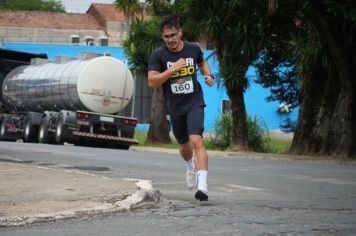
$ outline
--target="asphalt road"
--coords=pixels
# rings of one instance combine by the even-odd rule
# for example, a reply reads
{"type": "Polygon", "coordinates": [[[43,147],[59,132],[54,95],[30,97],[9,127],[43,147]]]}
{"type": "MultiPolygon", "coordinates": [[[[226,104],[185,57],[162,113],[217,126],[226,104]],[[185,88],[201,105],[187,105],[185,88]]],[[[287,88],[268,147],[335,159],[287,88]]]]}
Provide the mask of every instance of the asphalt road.
{"type": "Polygon", "coordinates": [[[31,165],[44,165],[59,168],[73,168],[109,177],[144,179],[151,179],[155,187],[161,191],[161,202],[152,207],[131,212],[102,215],[85,219],[61,221],[17,228],[0,229],[0,235],[24,235],[28,236],[53,235],[356,235],[356,166],[296,161],[266,160],[255,160],[236,155],[231,157],[216,156],[209,159],[209,172],[208,176],[209,192],[209,202],[201,203],[194,199],[194,192],[186,189],[184,176],[185,168],[184,162],[176,154],[114,150],[80,147],[0,142],[0,161],[11,161],[31,165]]]}

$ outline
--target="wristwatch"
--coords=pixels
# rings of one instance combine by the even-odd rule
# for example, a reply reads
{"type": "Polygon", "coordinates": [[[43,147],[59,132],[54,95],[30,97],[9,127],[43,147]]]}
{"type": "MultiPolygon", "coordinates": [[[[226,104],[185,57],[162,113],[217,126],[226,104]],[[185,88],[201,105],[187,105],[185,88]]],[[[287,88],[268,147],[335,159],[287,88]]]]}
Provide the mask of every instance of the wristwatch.
{"type": "Polygon", "coordinates": [[[212,74],[208,74],[204,76],[208,76],[212,77],[213,81],[215,79],[213,75],[212,74]]]}

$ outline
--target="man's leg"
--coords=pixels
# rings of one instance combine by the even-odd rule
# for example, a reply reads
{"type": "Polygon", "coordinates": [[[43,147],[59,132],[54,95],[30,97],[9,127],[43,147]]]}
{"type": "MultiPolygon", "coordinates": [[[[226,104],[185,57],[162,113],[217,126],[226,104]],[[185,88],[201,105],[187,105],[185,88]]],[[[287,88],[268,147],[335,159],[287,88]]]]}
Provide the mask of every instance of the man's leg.
{"type": "Polygon", "coordinates": [[[197,176],[195,164],[193,156],[193,150],[191,145],[190,142],[187,142],[187,143],[179,145],[179,150],[182,157],[185,160],[186,164],[186,178],[187,188],[189,189],[193,189],[197,187],[197,176]]]}
{"type": "Polygon", "coordinates": [[[203,142],[202,137],[199,135],[190,135],[189,137],[191,146],[196,158],[195,157],[195,162],[196,168],[198,171],[201,170],[208,170],[208,156],[205,148],[203,142]]]}
{"type": "Polygon", "coordinates": [[[208,175],[208,156],[205,147],[204,147],[202,135],[204,130],[204,106],[194,108],[188,113],[187,120],[189,139],[190,142],[195,155],[195,162],[197,171],[198,179],[198,190],[195,195],[195,198],[199,200],[204,201],[208,200],[207,173],[208,175]]]}
{"type": "Polygon", "coordinates": [[[179,151],[186,164],[186,179],[187,187],[188,189],[192,189],[196,187],[197,183],[196,169],[193,157],[193,150],[189,140],[188,132],[187,131],[186,116],[174,116],[176,117],[171,117],[172,127],[173,133],[177,140],[179,144],[179,151]]]}
{"type": "Polygon", "coordinates": [[[194,151],[195,155],[195,162],[198,176],[198,189],[195,195],[195,198],[199,200],[204,201],[208,200],[208,189],[207,185],[208,163],[208,156],[205,148],[203,142],[202,137],[199,135],[190,135],[189,138],[190,138],[190,142],[194,151]]]}
{"type": "Polygon", "coordinates": [[[186,116],[177,116],[175,117],[171,117],[172,127],[173,133],[176,139],[179,144],[179,151],[182,157],[185,161],[190,161],[192,158],[193,154],[193,150],[191,145],[189,141],[189,136],[188,136],[186,120],[186,116]]]}
{"type": "Polygon", "coordinates": [[[179,144],[179,151],[182,157],[185,161],[190,161],[192,158],[193,154],[193,150],[191,145],[189,141],[187,143],[183,144],[179,144]]]}

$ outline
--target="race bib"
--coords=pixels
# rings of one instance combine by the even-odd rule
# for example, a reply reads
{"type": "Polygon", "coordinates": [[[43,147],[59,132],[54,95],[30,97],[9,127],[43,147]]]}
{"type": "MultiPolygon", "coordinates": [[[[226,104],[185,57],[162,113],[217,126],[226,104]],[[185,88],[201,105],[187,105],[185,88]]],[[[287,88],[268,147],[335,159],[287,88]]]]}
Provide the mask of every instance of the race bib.
{"type": "Polygon", "coordinates": [[[171,82],[171,90],[173,94],[188,94],[194,92],[193,82],[192,77],[185,77],[183,78],[175,79],[171,79],[170,84],[171,82]]]}

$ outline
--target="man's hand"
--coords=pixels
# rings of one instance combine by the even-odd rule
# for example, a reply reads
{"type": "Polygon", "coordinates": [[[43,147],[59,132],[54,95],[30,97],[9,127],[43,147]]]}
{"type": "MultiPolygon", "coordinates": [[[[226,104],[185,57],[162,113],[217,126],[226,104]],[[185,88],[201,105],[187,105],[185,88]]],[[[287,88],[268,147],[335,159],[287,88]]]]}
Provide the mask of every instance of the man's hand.
{"type": "Polygon", "coordinates": [[[206,84],[211,87],[214,85],[214,80],[212,76],[210,75],[204,75],[204,79],[206,84]]]}
{"type": "Polygon", "coordinates": [[[169,70],[173,71],[171,72],[175,72],[179,71],[186,66],[186,60],[182,58],[180,59],[174,63],[172,67],[169,68],[169,70]]]}

